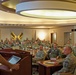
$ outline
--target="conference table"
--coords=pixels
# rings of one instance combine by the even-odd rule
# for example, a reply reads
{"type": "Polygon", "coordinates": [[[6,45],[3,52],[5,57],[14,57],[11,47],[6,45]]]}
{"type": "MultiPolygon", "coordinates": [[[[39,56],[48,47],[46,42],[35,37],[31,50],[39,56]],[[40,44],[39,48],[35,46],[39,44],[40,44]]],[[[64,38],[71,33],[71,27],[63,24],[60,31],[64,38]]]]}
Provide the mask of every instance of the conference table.
{"type": "MultiPolygon", "coordinates": [[[[39,75],[51,75],[56,71],[57,71],[62,68],[62,65],[55,65],[55,62],[52,62],[50,60],[46,60],[44,61],[40,61],[38,62],[39,66],[39,75]]],[[[57,60],[56,62],[61,61],[63,60],[61,59],[57,60]]]]}

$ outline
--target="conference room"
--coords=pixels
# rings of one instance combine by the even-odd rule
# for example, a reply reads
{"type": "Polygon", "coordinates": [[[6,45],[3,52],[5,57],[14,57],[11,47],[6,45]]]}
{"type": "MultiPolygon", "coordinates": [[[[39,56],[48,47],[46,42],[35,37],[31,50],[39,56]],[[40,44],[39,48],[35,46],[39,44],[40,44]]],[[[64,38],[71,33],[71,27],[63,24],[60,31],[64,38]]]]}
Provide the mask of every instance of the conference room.
{"type": "MultiPolygon", "coordinates": [[[[76,54],[75,48],[76,40],[76,0],[0,0],[0,54],[7,60],[13,56],[13,55],[17,56],[21,58],[18,62],[20,65],[20,66],[19,70],[14,70],[10,71],[7,66],[1,65],[0,71],[0,75],[51,75],[55,72],[61,69],[62,67],[62,65],[54,65],[54,63],[51,63],[50,60],[47,55],[48,55],[48,52],[52,47],[55,42],[57,45],[57,47],[63,55],[62,58],[65,58],[65,55],[63,54],[63,50],[65,46],[70,46],[73,50],[74,54],[76,54]],[[44,59],[40,60],[34,65],[32,65],[32,58],[34,58],[36,54],[40,49],[40,46],[43,46],[43,50],[45,55],[44,57],[45,57],[44,59]],[[35,68],[35,72],[33,72],[33,68],[35,68]],[[47,62],[50,62],[50,63],[47,64],[47,62]]],[[[61,59],[56,60],[59,61],[61,61],[61,59]]],[[[64,75],[66,75],[65,73],[64,75]]],[[[72,75],[74,75],[73,73],[72,75]]]]}

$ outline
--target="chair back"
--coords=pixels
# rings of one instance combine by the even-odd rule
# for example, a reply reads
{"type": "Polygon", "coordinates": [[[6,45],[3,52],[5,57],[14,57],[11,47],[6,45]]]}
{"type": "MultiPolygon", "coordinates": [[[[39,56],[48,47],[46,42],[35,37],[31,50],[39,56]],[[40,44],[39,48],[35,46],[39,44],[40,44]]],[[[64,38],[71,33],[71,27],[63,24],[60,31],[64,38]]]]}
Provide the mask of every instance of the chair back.
{"type": "Polygon", "coordinates": [[[76,68],[75,66],[74,75],[76,75],[76,68]]]}

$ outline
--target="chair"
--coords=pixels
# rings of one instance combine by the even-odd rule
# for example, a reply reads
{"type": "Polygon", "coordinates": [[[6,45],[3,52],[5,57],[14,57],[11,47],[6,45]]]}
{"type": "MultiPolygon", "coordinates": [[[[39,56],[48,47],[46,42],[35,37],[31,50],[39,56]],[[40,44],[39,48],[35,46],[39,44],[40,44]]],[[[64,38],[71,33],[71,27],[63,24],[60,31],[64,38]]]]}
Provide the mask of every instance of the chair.
{"type": "Polygon", "coordinates": [[[70,72],[65,73],[61,73],[60,75],[76,75],[76,68],[75,66],[74,73],[73,74],[70,72]]]}
{"type": "Polygon", "coordinates": [[[37,70],[38,71],[39,66],[38,61],[42,61],[45,60],[46,56],[46,53],[44,52],[45,53],[43,59],[41,59],[36,62],[32,62],[32,67],[34,74],[37,70]]]}
{"type": "Polygon", "coordinates": [[[76,75],[76,69],[75,67],[74,74],[75,75],[76,75]]]}
{"type": "Polygon", "coordinates": [[[70,73],[70,72],[68,73],[62,73],[59,75],[74,75],[70,73]]]}

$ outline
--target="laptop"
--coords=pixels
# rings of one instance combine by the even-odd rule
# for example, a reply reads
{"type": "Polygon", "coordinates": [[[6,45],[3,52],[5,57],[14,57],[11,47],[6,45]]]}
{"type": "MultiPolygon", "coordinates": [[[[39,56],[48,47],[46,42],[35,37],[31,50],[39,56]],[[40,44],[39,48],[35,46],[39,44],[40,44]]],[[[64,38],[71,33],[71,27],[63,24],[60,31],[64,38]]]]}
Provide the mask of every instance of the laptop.
{"type": "Polygon", "coordinates": [[[21,59],[20,57],[14,55],[10,58],[9,58],[8,62],[12,64],[14,64],[18,63],[21,59]]]}

